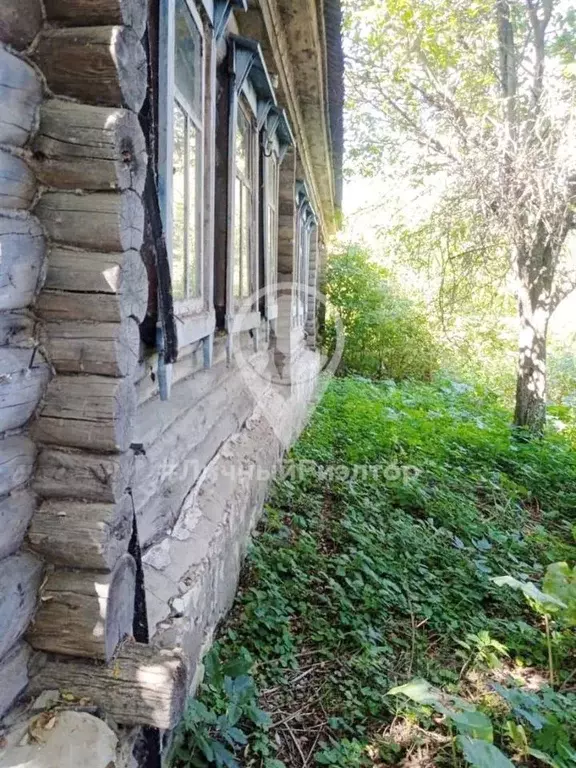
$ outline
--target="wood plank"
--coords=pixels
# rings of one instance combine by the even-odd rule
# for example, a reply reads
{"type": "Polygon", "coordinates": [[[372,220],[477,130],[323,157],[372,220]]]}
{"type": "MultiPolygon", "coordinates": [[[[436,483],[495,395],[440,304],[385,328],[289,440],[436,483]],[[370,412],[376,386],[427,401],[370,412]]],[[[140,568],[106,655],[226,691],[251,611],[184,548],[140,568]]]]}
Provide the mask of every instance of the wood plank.
{"type": "Polygon", "coordinates": [[[57,569],[49,573],[42,590],[40,605],[34,621],[27,634],[28,640],[34,649],[70,656],[91,658],[109,662],[122,639],[132,634],[136,571],[135,561],[130,555],[126,554],[121,557],[112,573],[102,573],[91,571],[73,571],[57,569]]]}
{"type": "Polygon", "coordinates": [[[67,500],[44,501],[35,514],[28,532],[28,540],[32,548],[47,561],[53,564],[75,568],[111,571],[121,556],[127,552],[132,533],[133,521],[132,504],[127,496],[118,504],[87,503],[67,500]]]}
{"type": "Polygon", "coordinates": [[[29,208],[35,195],[36,189],[36,180],[33,172],[24,160],[0,148],[0,208],[16,210],[21,209],[25,210],[29,208]]]}
{"type": "MultiPolygon", "coordinates": [[[[24,146],[28,140],[34,128],[37,112],[43,97],[41,80],[39,75],[26,61],[0,46],[0,103],[3,107],[0,111],[0,143],[20,147],[24,146]]],[[[18,5],[18,0],[11,5],[14,12],[14,5],[18,5]]],[[[4,2],[1,7],[5,9],[4,2]]]]}
{"type": "Polygon", "coordinates": [[[36,506],[36,497],[29,489],[22,489],[14,491],[0,501],[0,560],[14,553],[20,548],[36,506]]]}
{"type": "Polygon", "coordinates": [[[41,183],[55,189],[113,190],[134,189],[139,195],[143,192],[147,168],[145,139],[136,114],[130,110],[93,106],[53,98],[44,104],[40,113],[40,127],[33,146],[34,168],[41,183]]]}
{"type": "Polygon", "coordinates": [[[8,653],[4,658],[0,660],[0,719],[8,711],[18,696],[26,687],[28,683],[28,664],[30,656],[30,649],[28,645],[24,643],[17,643],[8,653]]]}
{"type": "Polygon", "coordinates": [[[4,312],[0,311],[0,347],[8,346],[12,347],[26,348],[30,349],[35,346],[34,332],[35,320],[31,313],[26,311],[4,312]]]}
{"type": "Polygon", "coordinates": [[[61,689],[71,693],[78,698],[86,698],[98,705],[116,722],[126,725],[147,725],[164,730],[171,730],[178,724],[183,713],[188,687],[188,675],[185,662],[177,651],[158,650],[148,645],[127,641],[121,646],[111,665],[107,666],[83,662],[49,659],[44,667],[32,681],[31,686],[34,691],[61,689]]]}
{"type": "Polygon", "coordinates": [[[50,448],[42,448],[39,453],[37,467],[32,486],[38,494],[46,498],[60,498],[81,499],[86,501],[115,503],[121,500],[130,484],[134,465],[134,453],[130,450],[118,455],[105,455],[90,453],[83,451],[68,451],[50,448]]]}
{"type": "Polygon", "coordinates": [[[121,193],[95,193],[79,194],[63,192],[51,192],[44,194],[36,208],[36,213],[47,233],[52,240],[77,247],[109,252],[120,252],[132,249],[139,251],[143,240],[144,212],[141,198],[132,190],[127,190],[121,193]]]}
{"type": "Polygon", "coordinates": [[[32,472],[36,453],[36,446],[28,437],[21,435],[14,435],[0,439],[0,495],[6,494],[27,482],[32,472]]]}
{"type": "Polygon", "coordinates": [[[0,40],[16,49],[21,50],[28,47],[40,30],[43,22],[41,0],[2,0],[0,7],[0,40]]]}
{"type": "Polygon", "coordinates": [[[136,408],[135,392],[132,383],[126,379],[114,379],[95,375],[73,376],[62,375],[53,379],[48,386],[39,418],[33,427],[33,434],[38,442],[54,445],[82,448],[97,451],[123,452],[128,449],[132,441],[133,425],[136,408]]]}
{"type": "Polygon", "coordinates": [[[34,350],[9,348],[3,348],[0,357],[0,432],[19,428],[29,420],[37,407],[50,377],[50,368],[39,353],[34,354],[34,350]]]}
{"type": "Polygon", "coordinates": [[[140,38],[143,34],[146,26],[147,0],[45,0],[46,15],[48,20],[68,26],[78,26],[123,25],[132,27],[140,38]]]}
{"type": "Polygon", "coordinates": [[[117,377],[130,376],[135,369],[138,362],[140,346],[139,325],[131,317],[122,323],[106,323],[72,322],[46,323],[42,337],[52,365],[58,373],[86,373],[117,377]]]}
{"type": "Polygon", "coordinates": [[[8,310],[26,308],[31,304],[40,285],[45,252],[44,234],[37,219],[29,214],[9,217],[0,215],[0,252],[3,256],[0,260],[0,310],[8,310]]]}
{"type": "Polygon", "coordinates": [[[41,33],[34,57],[41,69],[51,90],[58,95],[71,97],[85,103],[120,107],[124,105],[138,114],[143,104],[147,86],[147,64],[146,55],[137,33],[129,27],[115,26],[93,26],[61,29],[46,29],[41,33]]]}
{"type": "Polygon", "coordinates": [[[42,578],[43,566],[39,559],[30,553],[20,552],[6,558],[0,562],[0,660],[11,647],[22,637],[32,618],[36,609],[38,594],[42,578]]]}

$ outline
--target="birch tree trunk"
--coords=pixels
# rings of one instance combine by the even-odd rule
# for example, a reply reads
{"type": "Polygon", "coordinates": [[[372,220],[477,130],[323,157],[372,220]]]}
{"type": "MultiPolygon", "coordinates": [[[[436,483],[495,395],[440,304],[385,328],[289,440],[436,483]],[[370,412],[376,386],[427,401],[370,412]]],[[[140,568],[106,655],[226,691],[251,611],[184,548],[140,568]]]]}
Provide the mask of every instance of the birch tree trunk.
{"type": "Polygon", "coordinates": [[[546,420],[547,372],[546,367],[548,326],[552,310],[552,287],[554,267],[554,259],[549,247],[537,243],[528,254],[520,252],[517,256],[519,283],[518,297],[520,326],[515,415],[514,422],[516,426],[528,428],[532,433],[539,434],[543,431],[546,420]]]}

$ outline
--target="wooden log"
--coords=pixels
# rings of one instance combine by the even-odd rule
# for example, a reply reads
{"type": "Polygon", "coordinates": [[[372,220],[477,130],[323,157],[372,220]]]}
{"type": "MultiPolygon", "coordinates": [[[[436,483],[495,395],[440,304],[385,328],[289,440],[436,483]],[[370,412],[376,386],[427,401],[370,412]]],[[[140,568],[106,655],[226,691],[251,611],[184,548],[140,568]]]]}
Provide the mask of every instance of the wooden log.
{"type": "Polygon", "coordinates": [[[35,69],[22,59],[0,46],[0,103],[3,107],[0,111],[0,143],[20,147],[26,144],[35,126],[37,113],[43,97],[41,79],[35,69]]]}
{"type": "Polygon", "coordinates": [[[147,66],[146,55],[137,33],[129,27],[113,26],[94,26],[62,29],[45,29],[40,35],[35,58],[46,78],[48,85],[55,94],[75,98],[85,103],[112,106],[126,106],[138,114],[144,101],[147,85],[147,66]]]}
{"type": "Polygon", "coordinates": [[[89,320],[103,322],[120,322],[126,318],[133,317],[139,323],[144,319],[148,301],[148,280],[145,266],[138,251],[129,251],[122,253],[96,253],[55,246],[50,252],[45,286],[47,290],[41,293],[38,302],[38,313],[46,320],[89,320]]]}
{"type": "Polygon", "coordinates": [[[35,345],[34,332],[35,321],[30,312],[0,312],[0,347],[9,346],[14,347],[27,348],[31,349],[35,345]]]}
{"type": "Polygon", "coordinates": [[[145,139],[136,114],[128,110],[87,105],[56,99],[45,102],[40,114],[40,127],[33,146],[34,154],[34,168],[41,183],[57,189],[114,190],[134,189],[139,194],[143,192],[147,168],[145,139]]]}
{"type": "Polygon", "coordinates": [[[16,552],[21,546],[36,505],[36,499],[33,493],[27,489],[17,490],[0,500],[0,560],[16,552]]]}
{"type": "Polygon", "coordinates": [[[147,6],[147,0],[45,0],[46,15],[48,20],[67,26],[76,26],[123,25],[132,27],[139,37],[143,35],[146,26],[147,6]]]}
{"type": "Polygon", "coordinates": [[[127,641],[119,648],[110,666],[86,662],[50,659],[31,681],[31,687],[34,692],[45,690],[61,689],[71,693],[79,699],[86,698],[100,707],[116,722],[126,725],[147,725],[163,730],[171,730],[178,724],[182,716],[188,688],[188,676],[185,662],[178,651],[160,650],[148,645],[127,641]]]}
{"type": "Polygon", "coordinates": [[[19,643],[12,648],[8,653],[0,662],[0,719],[8,711],[18,696],[26,687],[28,683],[28,664],[30,656],[30,649],[28,645],[24,643],[19,643]]]}
{"type": "Polygon", "coordinates": [[[127,552],[133,528],[133,513],[130,499],[126,496],[120,504],[85,503],[77,501],[61,500],[43,502],[34,516],[28,534],[28,539],[33,550],[53,564],[76,568],[112,571],[120,557],[127,552]]]}
{"type": "Polygon", "coordinates": [[[28,639],[33,648],[65,655],[110,661],[118,645],[124,637],[131,635],[134,615],[134,605],[136,566],[134,559],[126,553],[121,557],[112,573],[101,573],[90,571],[73,571],[58,569],[49,574],[42,589],[40,606],[34,621],[27,634],[28,639]]]}
{"type": "Polygon", "coordinates": [[[51,192],[43,195],[37,207],[36,212],[48,235],[55,241],[74,246],[108,252],[120,252],[132,249],[139,251],[143,240],[144,214],[142,201],[134,191],[128,190],[121,193],[96,193],[80,194],[60,192],[51,192]]]}
{"type": "Polygon", "coordinates": [[[36,182],[34,174],[24,160],[5,151],[0,149],[0,208],[17,210],[22,209],[28,209],[32,202],[36,191],[36,182]]]}
{"type": "Polygon", "coordinates": [[[34,444],[29,438],[22,435],[13,435],[0,440],[0,495],[7,494],[27,482],[32,472],[37,449],[34,444]]]}
{"type": "Polygon", "coordinates": [[[0,7],[0,41],[10,45],[19,50],[28,47],[40,30],[43,22],[42,9],[40,0],[2,0],[0,7]]]}
{"type": "Polygon", "coordinates": [[[132,441],[132,430],[136,407],[135,389],[128,379],[115,379],[92,375],[79,376],[59,376],[50,381],[39,417],[33,428],[35,439],[39,442],[99,451],[122,452],[128,449],[132,441]]]}
{"type": "Polygon", "coordinates": [[[32,216],[27,214],[16,216],[0,216],[0,310],[6,310],[26,308],[32,303],[40,283],[45,254],[44,236],[38,220],[32,216]]]}
{"type": "Polygon", "coordinates": [[[0,660],[9,649],[21,638],[32,618],[36,608],[39,587],[41,583],[43,568],[41,562],[29,552],[19,552],[0,561],[0,660]]]}
{"type": "Polygon", "coordinates": [[[130,318],[121,323],[107,323],[73,322],[47,323],[44,329],[44,343],[52,364],[58,373],[86,373],[117,377],[130,376],[138,363],[140,344],[139,325],[130,318]]]}
{"type": "Polygon", "coordinates": [[[39,353],[34,354],[33,350],[5,348],[0,355],[0,432],[18,428],[22,426],[29,420],[39,403],[50,376],[50,369],[39,353]]]}
{"type": "Polygon", "coordinates": [[[87,501],[116,503],[121,500],[131,482],[134,464],[134,454],[131,450],[119,455],[101,455],[82,452],[66,452],[58,449],[44,448],[39,453],[38,462],[33,484],[36,492],[46,498],[67,498],[82,499],[87,501]]]}

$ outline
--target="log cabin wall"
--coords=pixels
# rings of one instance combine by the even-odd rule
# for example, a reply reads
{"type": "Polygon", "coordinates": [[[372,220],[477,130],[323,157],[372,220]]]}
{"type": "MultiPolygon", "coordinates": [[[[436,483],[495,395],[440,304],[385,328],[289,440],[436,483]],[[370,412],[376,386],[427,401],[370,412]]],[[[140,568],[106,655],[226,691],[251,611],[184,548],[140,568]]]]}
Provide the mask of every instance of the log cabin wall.
{"type": "Polygon", "coordinates": [[[295,133],[280,166],[276,263],[279,284],[292,282],[299,266],[296,183],[302,183],[318,221],[310,240],[306,283],[313,291],[338,208],[330,149],[321,2],[261,0],[252,3],[193,0],[204,32],[204,115],[201,238],[203,245],[202,306],[191,312],[175,302],[178,356],[165,381],[161,350],[152,349],[141,324],[159,311],[153,299],[155,279],[140,255],[148,235],[144,197],[148,168],[158,166],[156,135],[143,135],[140,110],[165,60],[149,61],[157,30],[146,26],[164,6],[143,0],[23,0],[4,0],[0,15],[0,98],[10,109],[0,113],[0,240],[2,373],[0,539],[0,718],[17,697],[59,687],[93,703],[125,729],[121,738],[137,738],[141,725],[168,732],[178,723],[186,694],[193,691],[202,673],[201,659],[233,598],[247,541],[262,509],[267,487],[287,448],[305,423],[314,397],[316,306],[312,301],[300,323],[294,321],[294,290],[279,290],[275,320],[253,311],[250,328],[236,327],[228,315],[219,327],[214,309],[214,276],[223,262],[218,243],[226,239],[231,217],[221,196],[217,145],[222,89],[218,78],[227,66],[228,40],[239,35],[258,42],[275,91],[274,98],[295,133]],[[212,30],[218,9],[235,7],[217,41],[212,30]],[[292,383],[280,396],[270,366],[292,383]]]}

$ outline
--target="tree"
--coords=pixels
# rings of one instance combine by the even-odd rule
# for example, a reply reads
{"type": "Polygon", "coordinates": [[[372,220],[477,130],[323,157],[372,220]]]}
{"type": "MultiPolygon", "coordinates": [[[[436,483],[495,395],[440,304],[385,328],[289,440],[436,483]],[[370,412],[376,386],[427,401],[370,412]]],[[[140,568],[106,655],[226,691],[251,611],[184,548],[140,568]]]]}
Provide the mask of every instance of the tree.
{"type": "Polygon", "coordinates": [[[494,275],[511,270],[516,278],[519,316],[519,344],[515,423],[538,433],[543,429],[546,411],[546,344],[548,324],[555,307],[576,287],[576,272],[570,260],[568,246],[575,223],[576,185],[576,14],[564,0],[346,0],[346,25],[348,41],[349,140],[351,161],[368,173],[379,173],[388,165],[409,173],[414,184],[435,183],[440,206],[452,223],[459,216],[470,230],[471,244],[462,252],[451,253],[451,269],[459,264],[463,277],[474,275],[470,263],[493,264],[494,275]]]}

